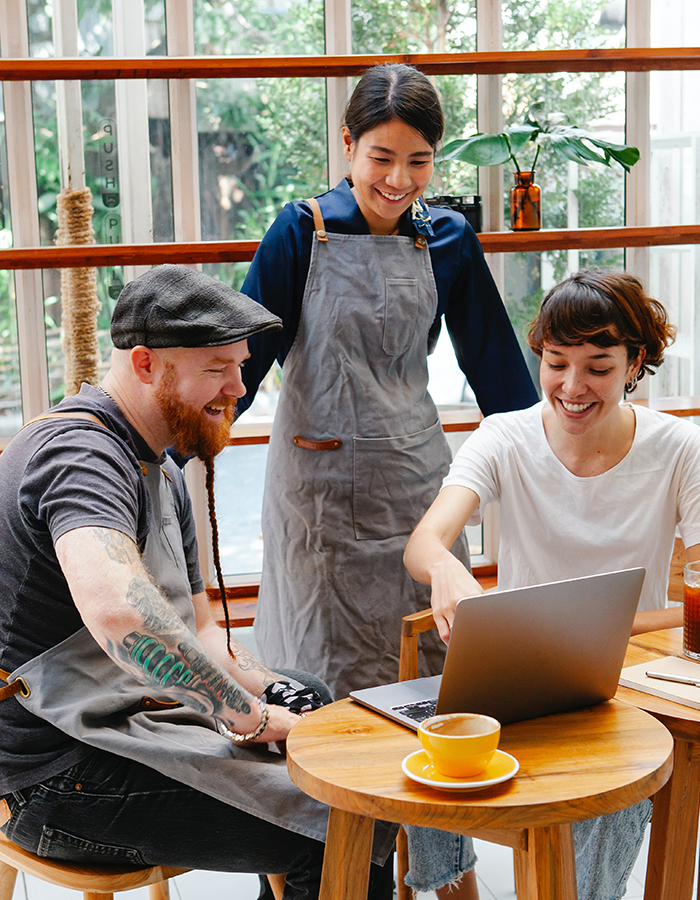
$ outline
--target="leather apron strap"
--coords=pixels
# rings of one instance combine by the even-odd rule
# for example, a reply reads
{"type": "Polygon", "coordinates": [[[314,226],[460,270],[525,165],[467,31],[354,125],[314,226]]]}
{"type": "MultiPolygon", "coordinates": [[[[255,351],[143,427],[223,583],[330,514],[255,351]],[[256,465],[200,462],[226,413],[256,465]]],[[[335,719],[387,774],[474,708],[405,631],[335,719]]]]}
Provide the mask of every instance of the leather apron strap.
{"type": "MultiPolygon", "coordinates": [[[[0,688],[0,701],[7,699],[21,692],[24,697],[29,696],[29,690],[26,684],[22,678],[18,678],[13,681],[8,683],[5,687],[0,688]]],[[[10,673],[0,669],[0,679],[7,682],[10,676],[10,673]]]]}
{"type": "Polygon", "coordinates": [[[314,220],[314,227],[317,239],[323,242],[327,242],[328,240],[327,234],[319,203],[317,199],[314,197],[307,200],[312,212],[314,220]]]}
{"type": "Polygon", "coordinates": [[[36,422],[51,419],[79,419],[91,421],[105,428],[107,427],[99,418],[89,413],[71,412],[66,412],[62,413],[45,413],[31,419],[22,426],[24,428],[36,422]]]}
{"type": "MultiPolygon", "coordinates": [[[[324,243],[328,241],[327,233],[325,229],[325,225],[318,201],[314,196],[306,200],[310,207],[313,215],[314,223],[314,229],[318,240],[324,243]]],[[[414,246],[418,249],[423,250],[427,249],[427,241],[424,235],[418,233],[414,241],[414,246]]]]}

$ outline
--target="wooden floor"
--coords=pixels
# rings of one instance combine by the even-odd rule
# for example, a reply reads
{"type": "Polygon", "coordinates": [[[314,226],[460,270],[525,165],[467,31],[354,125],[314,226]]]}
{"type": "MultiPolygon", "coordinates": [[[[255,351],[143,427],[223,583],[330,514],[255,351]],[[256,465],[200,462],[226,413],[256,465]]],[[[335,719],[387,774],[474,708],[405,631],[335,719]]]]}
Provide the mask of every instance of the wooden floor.
{"type": "MultiPolygon", "coordinates": [[[[258,893],[258,880],[256,876],[244,874],[230,874],[195,871],[171,880],[171,900],[256,900],[258,893]]],[[[515,900],[512,871],[512,852],[505,848],[476,841],[479,862],[477,866],[481,900],[515,900]]],[[[12,900],[81,900],[80,894],[52,886],[31,878],[19,877],[12,900]]],[[[629,882],[625,900],[641,900],[643,896],[643,882],[646,859],[646,845],[638,860],[629,882]]],[[[133,900],[148,900],[147,888],[121,893],[116,897],[133,900]]],[[[419,900],[434,900],[435,894],[418,894],[419,900]]]]}

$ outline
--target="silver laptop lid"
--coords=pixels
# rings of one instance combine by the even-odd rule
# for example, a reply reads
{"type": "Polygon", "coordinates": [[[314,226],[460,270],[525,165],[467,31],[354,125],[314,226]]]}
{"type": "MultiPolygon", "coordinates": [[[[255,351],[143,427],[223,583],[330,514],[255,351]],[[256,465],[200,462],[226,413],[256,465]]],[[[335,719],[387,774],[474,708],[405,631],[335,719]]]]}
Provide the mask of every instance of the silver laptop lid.
{"type": "Polygon", "coordinates": [[[437,713],[468,711],[486,713],[506,723],[603,702],[615,694],[646,570],[639,568],[465,598],[458,602],[438,700],[437,713]]]}
{"type": "Polygon", "coordinates": [[[465,598],[458,603],[443,675],[386,685],[350,692],[353,699],[415,730],[419,721],[436,712],[470,711],[486,713],[506,723],[602,702],[613,696],[617,686],[646,570],[638,568],[465,598]]]}

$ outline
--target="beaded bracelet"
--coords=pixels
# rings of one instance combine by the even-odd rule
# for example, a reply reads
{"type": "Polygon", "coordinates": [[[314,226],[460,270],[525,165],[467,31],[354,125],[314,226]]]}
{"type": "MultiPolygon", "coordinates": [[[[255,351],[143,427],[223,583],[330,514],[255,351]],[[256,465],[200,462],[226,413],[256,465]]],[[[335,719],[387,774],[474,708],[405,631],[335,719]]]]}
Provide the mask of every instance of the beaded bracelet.
{"type": "Polygon", "coordinates": [[[255,698],[259,704],[262,715],[259,725],[251,732],[245,735],[231,731],[221,721],[217,720],[217,726],[220,733],[235,743],[244,743],[254,740],[262,735],[268,726],[270,715],[269,710],[262,700],[255,698]]]}

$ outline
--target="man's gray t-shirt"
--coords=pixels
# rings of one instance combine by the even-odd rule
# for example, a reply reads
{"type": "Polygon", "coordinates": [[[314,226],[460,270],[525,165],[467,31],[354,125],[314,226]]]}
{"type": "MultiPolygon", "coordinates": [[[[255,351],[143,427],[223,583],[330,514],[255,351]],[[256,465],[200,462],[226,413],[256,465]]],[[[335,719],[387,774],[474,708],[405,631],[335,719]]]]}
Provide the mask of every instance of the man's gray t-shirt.
{"type": "MultiPolygon", "coordinates": [[[[125,533],[143,550],[152,514],[150,499],[142,477],[139,460],[162,463],[170,475],[192,592],[197,593],[205,589],[198,565],[196,537],[191,508],[182,473],[170,459],[158,459],[112,401],[96,389],[84,384],[79,394],[63,401],[52,412],[78,412],[94,414],[107,427],[82,419],[50,419],[32,424],[20,432],[0,456],[0,668],[9,672],[75,633],[84,625],[72,599],[54,551],[55,541],[63,534],[80,527],[106,527],[125,533]]],[[[0,703],[0,795],[30,785],[59,772],[90,753],[91,749],[26,711],[14,697],[0,703]]]]}

